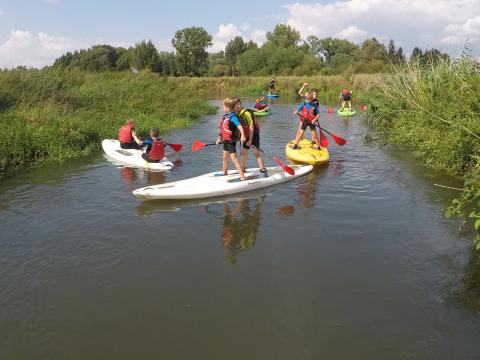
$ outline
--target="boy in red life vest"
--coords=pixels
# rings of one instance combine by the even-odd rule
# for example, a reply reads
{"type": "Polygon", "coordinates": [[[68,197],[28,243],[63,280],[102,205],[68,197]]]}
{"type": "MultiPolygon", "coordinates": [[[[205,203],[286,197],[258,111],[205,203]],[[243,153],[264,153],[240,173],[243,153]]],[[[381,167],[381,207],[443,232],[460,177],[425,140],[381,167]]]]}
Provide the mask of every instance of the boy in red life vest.
{"type": "Polygon", "coordinates": [[[240,133],[240,140],[242,144],[246,142],[245,132],[235,112],[235,107],[236,103],[235,99],[227,98],[223,102],[223,108],[225,112],[221,119],[219,127],[219,136],[216,142],[217,146],[221,142],[223,142],[223,174],[228,175],[228,162],[230,158],[235,167],[238,171],[241,180],[245,180],[244,171],[239,162],[236,153],[237,129],[240,133]]]}
{"type": "Polygon", "coordinates": [[[243,144],[241,152],[241,167],[245,170],[247,165],[248,151],[252,145],[254,146],[253,151],[254,155],[258,162],[260,168],[260,172],[267,178],[267,171],[265,167],[264,161],[258,149],[260,148],[260,128],[258,123],[252,110],[243,109],[242,104],[240,99],[236,98],[236,102],[235,111],[236,112],[244,131],[247,141],[243,144]]]}
{"type": "Polygon", "coordinates": [[[135,125],[133,119],[128,119],[127,123],[120,128],[118,134],[118,140],[122,149],[141,149],[143,145],[142,141],[138,138],[135,132],[135,125]]]}
{"type": "Polygon", "coordinates": [[[269,111],[269,107],[267,105],[263,100],[265,99],[263,98],[261,99],[257,97],[256,102],[254,107],[256,111],[261,112],[265,112],[269,111]]]}
{"type": "Polygon", "coordinates": [[[341,110],[339,111],[344,111],[345,106],[345,102],[348,102],[349,110],[352,111],[352,105],[351,101],[352,97],[352,92],[346,88],[341,91],[339,100],[341,101],[341,110]]]}
{"type": "Polygon", "coordinates": [[[315,144],[315,149],[321,149],[317,135],[315,129],[315,122],[319,119],[319,114],[318,107],[312,103],[313,98],[311,93],[307,93],[306,96],[305,102],[299,105],[298,109],[294,113],[294,115],[301,115],[300,119],[301,123],[299,131],[297,131],[296,140],[295,138],[293,149],[298,149],[298,144],[308,126],[311,131],[312,140],[315,144]]]}
{"type": "Polygon", "coordinates": [[[165,156],[165,145],[164,141],[159,138],[159,132],[158,128],[151,128],[150,133],[151,140],[146,140],[142,143],[147,146],[146,152],[142,154],[142,158],[146,161],[150,163],[156,163],[162,160],[165,156]]]}

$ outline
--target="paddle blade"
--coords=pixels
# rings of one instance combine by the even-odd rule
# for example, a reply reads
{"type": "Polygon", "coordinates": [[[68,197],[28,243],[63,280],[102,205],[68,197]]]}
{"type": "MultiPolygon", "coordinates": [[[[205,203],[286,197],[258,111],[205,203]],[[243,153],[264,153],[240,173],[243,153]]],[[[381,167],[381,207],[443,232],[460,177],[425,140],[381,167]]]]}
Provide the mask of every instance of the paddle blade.
{"type": "Polygon", "coordinates": [[[199,150],[205,147],[205,144],[197,140],[195,140],[192,145],[192,152],[198,151],[199,150]]]}
{"type": "Polygon", "coordinates": [[[335,142],[337,144],[340,146],[342,146],[346,144],[346,140],[331,133],[329,133],[329,134],[335,142]]]}
{"type": "Polygon", "coordinates": [[[360,109],[364,111],[368,109],[367,105],[362,104],[360,107],[360,109]]]}
{"type": "Polygon", "coordinates": [[[178,152],[182,150],[183,146],[182,144],[179,144],[165,143],[170,147],[176,152],[178,152]]]}
{"type": "Polygon", "coordinates": [[[329,143],[328,139],[325,135],[321,129],[319,129],[320,135],[320,146],[323,147],[328,147],[329,143]]]}
{"type": "Polygon", "coordinates": [[[288,174],[293,176],[295,173],[294,169],[288,166],[281,162],[278,158],[274,157],[271,158],[288,174]]]}
{"type": "Polygon", "coordinates": [[[333,107],[328,107],[327,112],[328,113],[330,114],[334,112],[334,111],[333,107]]]}

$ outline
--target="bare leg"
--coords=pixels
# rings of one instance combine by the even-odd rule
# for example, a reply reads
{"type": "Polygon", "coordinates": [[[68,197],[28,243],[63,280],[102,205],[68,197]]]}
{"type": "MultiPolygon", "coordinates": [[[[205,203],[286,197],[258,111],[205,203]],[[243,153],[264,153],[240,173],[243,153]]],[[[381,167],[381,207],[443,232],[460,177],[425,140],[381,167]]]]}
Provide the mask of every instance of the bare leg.
{"type": "Polygon", "coordinates": [[[297,132],[297,136],[294,143],[296,145],[298,145],[299,142],[301,138],[302,138],[305,131],[305,130],[300,129],[300,130],[301,131],[297,132]]]}
{"type": "Polygon", "coordinates": [[[261,157],[261,153],[256,149],[255,150],[254,148],[253,153],[257,160],[259,165],[260,169],[264,169],[265,167],[264,161],[262,155],[261,157]]]}
{"type": "Polygon", "coordinates": [[[314,141],[318,148],[319,149],[321,148],[317,135],[316,131],[311,131],[311,137],[313,141],[314,141]]]}
{"type": "Polygon", "coordinates": [[[242,146],[241,154],[241,158],[240,162],[242,169],[246,169],[247,162],[248,158],[248,149],[244,149],[242,146]]]}
{"type": "Polygon", "coordinates": [[[230,158],[232,161],[232,162],[237,170],[239,174],[241,180],[245,180],[244,172],[242,167],[240,166],[240,162],[239,162],[237,157],[235,153],[230,153],[230,158]]]}
{"type": "Polygon", "coordinates": [[[228,151],[225,151],[224,149],[223,154],[223,160],[222,158],[223,163],[223,167],[222,169],[224,174],[227,175],[228,173],[228,159],[229,155],[228,151]]]}
{"type": "Polygon", "coordinates": [[[350,101],[348,101],[348,103],[350,111],[352,111],[352,102],[350,101]]]}

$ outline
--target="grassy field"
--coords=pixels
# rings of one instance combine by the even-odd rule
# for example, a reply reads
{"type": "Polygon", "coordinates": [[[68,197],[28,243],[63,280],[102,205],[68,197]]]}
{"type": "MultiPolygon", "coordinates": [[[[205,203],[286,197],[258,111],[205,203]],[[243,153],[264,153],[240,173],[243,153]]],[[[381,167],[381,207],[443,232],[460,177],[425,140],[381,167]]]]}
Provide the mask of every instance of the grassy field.
{"type": "Polygon", "coordinates": [[[467,215],[473,220],[477,234],[475,241],[476,247],[480,249],[480,99],[480,74],[474,61],[467,57],[455,63],[441,61],[434,65],[421,66],[414,63],[406,67],[398,68],[392,76],[383,79],[375,90],[370,92],[369,101],[368,122],[376,129],[380,131],[388,142],[405,145],[428,166],[452,175],[463,176],[465,180],[464,188],[459,198],[454,200],[451,207],[446,212],[447,216],[458,215],[467,215]]]}
{"type": "Polygon", "coordinates": [[[202,115],[217,110],[206,103],[199,94],[189,94],[189,90],[169,79],[150,73],[135,74],[127,73],[113,73],[91,74],[78,71],[28,70],[0,71],[0,176],[15,168],[35,165],[46,161],[57,162],[84,156],[98,150],[102,139],[116,137],[118,129],[127,118],[131,117],[136,120],[138,129],[145,135],[150,127],[157,126],[163,134],[174,128],[188,126],[193,120],[202,115]]]}

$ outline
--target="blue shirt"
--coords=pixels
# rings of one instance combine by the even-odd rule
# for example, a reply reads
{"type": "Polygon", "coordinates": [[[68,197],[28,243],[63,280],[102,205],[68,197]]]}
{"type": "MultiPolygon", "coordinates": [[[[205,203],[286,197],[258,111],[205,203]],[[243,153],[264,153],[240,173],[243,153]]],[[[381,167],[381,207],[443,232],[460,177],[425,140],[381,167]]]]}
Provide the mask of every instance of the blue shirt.
{"type": "Polygon", "coordinates": [[[235,126],[235,128],[241,126],[240,122],[235,112],[232,112],[225,115],[225,116],[229,118],[231,124],[232,122],[235,126]]]}
{"type": "Polygon", "coordinates": [[[302,111],[304,105],[306,105],[307,110],[309,111],[313,108],[315,109],[314,112],[315,117],[319,112],[319,110],[318,106],[315,105],[310,102],[304,102],[298,106],[297,111],[300,112],[302,111]]]}

